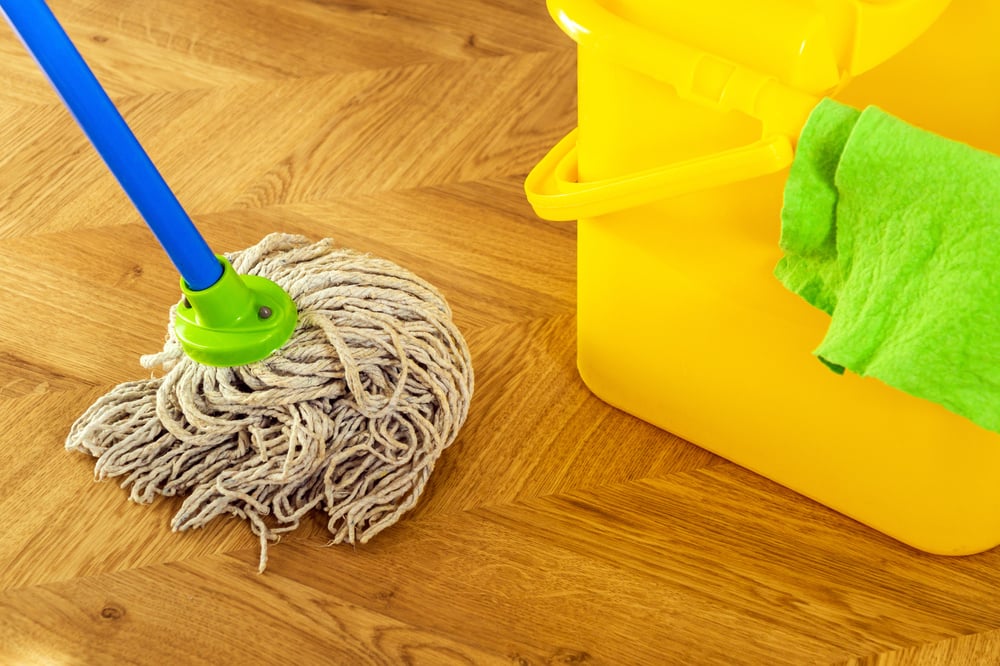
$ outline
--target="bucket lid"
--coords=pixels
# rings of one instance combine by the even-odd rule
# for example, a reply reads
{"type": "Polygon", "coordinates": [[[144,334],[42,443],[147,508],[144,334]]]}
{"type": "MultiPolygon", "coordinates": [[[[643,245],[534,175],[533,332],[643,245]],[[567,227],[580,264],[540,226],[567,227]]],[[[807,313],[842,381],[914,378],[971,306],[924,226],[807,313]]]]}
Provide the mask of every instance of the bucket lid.
{"type": "Polygon", "coordinates": [[[819,0],[821,11],[831,26],[842,26],[841,33],[847,36],[846,62],[842,63],[843,72],[851,76],[858,75],[875,67],[902,50],[926,31],[950,4],[950,0],[819,0]]]}
{"type": "Polygon", "coordinates": [[[817,99],[840,88],[853,76],[867,71],[900,51],[931,27],[951,0],[713,0],[669,0],[653,3],[643,0],[547,0],[549,11],[561,28],[582,46],[590,47],[608,59],[674,86],[681,96],[719,108],[741,110],[794,136],[817,99]],[[761,102],[763,90],[770,99],[761,102]]]}

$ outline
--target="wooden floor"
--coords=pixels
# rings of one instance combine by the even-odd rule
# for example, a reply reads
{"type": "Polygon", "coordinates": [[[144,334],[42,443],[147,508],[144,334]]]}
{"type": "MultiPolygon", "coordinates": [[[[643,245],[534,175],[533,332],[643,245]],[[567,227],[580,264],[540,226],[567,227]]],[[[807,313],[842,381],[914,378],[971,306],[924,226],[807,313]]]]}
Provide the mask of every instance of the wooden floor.
{"type": "Polygon", "coordinates": [[[527,171],[575,122],[575,52],[536,0],[52,0],[55,10],[216,250],[236,250],[277,229],[323,237],[397,261],[437,284],[448,297],[473,352],[478,383],[469,422],[439,465],[418,508],[366,547],[326,547],[319,520],[273,547],[267,574],[257,575],[257,543],[243,523],[227,519],[195,534],[171,534],[168,523],[177,502],[133,505],[115,484],[92,482],[92,461],[62,449],[74,418],[113,384],[145,375],[136,358],[162,343],[167,307],[179,297],[171,266],[9,30],[0,29],[0,602],[0,664],[1000,664],[1000,552],[949,560],[920,553],[602,403],[584,388],[574,369],[575,227],[536,220],[520,189],[527,171]]]}

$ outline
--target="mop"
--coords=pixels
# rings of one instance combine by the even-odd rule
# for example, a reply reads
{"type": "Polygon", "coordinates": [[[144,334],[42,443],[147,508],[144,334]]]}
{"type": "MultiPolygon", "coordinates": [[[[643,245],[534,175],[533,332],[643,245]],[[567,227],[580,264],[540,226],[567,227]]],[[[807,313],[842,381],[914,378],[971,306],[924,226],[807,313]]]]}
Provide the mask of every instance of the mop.
{"type": "Polygon", "coordinates": [[[144,368],[162,368],[162,375],[121,384],[95,402],[71,427],[65,448],[96,457],[96,479],[118,479],[137,503],[150,503],[159,496],[185,497],[171,524],[177,532],[199,527],[226,513],[245,519],[260,542],[260,572],[267,566],[267,545],[298,526],[313,509],[324,511],[332,543],[364,543],[399,520],[418,501],[443,450],[453,442],[465,420],[474,387],[470,353],[443,296],[432,285],[394,263],[335,245],[329,238],[314,243],[301,236],[272,233],[250,248],[223,255],[214,255],[43,0],[0,0],[1,10],[149,226],[180,273],[182,297],[170,310],[167,339],[161,352],[141,357],[144,368]]]}

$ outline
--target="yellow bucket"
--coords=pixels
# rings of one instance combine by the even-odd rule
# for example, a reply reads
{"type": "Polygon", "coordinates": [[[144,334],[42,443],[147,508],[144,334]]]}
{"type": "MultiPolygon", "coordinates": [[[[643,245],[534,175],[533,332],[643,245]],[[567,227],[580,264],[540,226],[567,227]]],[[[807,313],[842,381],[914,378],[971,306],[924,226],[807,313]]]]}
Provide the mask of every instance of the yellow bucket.
{"type": "Polygon", "coordinates": [[[782,191],[798,133],[811,108],[826,94],[858,107],[874,104],[914,124],[992,152],[1000,152],[1000,60],[995,51],[1000,28],[1000,4],[991,0],[663,0],[548,0],[550,14],[579,45],[579,127],[544,158],[525,182],[528,197],[540,217],[578,221],[578,368],[588,387],[604,400],[915,547],[938,554],[972,554],[1000,545],[1000,437],[934,404],[906,395],[875,380],[834,374],[813,356],[830,320],[783,287],[771,274],[778,259],[782,191]]]}

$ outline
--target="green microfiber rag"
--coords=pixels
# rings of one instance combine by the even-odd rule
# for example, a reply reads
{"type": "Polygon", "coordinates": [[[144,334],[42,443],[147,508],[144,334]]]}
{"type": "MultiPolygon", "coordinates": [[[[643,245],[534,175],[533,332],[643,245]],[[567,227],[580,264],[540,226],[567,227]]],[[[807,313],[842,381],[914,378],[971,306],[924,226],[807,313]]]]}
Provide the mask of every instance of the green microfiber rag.
{"type": "Polygon", "coordinates": [[[782,220],[781,247],[785,254],[774,272],[786,287],[832,316],[828,332],[815,353],[835,371],[874,377],[911,395],[934,401],[992,431],[1000,432],[1000,158],[914,127],[872,106],[862,112],[825,99],[812,113],[802,133],[786,187],[782,220]]]}

